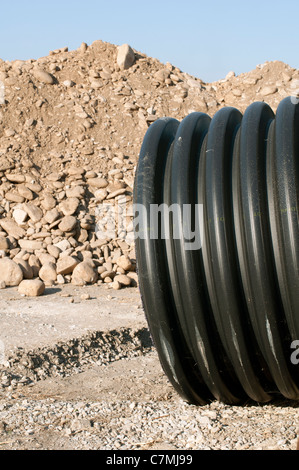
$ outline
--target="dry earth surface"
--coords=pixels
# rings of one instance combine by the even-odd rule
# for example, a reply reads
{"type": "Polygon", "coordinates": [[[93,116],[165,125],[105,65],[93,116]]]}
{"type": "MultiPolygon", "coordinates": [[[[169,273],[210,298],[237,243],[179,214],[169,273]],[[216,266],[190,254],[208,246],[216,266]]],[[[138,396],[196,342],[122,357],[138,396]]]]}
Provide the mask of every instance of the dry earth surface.
{"type": "Polygon", "coordinates": [[[100,41],[89,46],[83,43],[78,50],[70,51],[65,47],[37,60],[5,62],[0,60],[0,81],[4,86],[0,101],[0,357],[3,363],[0,367],[0,449],[295,449],[298,433],[298,404],[275,397],[272,403],[262,406],[249,402],[240,408],[214,402],[202,407],[187,405],[175,394],[161,369],[155,349],[152,345],[138,291],[132,220],[132,197],[134,173],[143,137],[149,125],[160,117],[170,116],[180,120],[193,111],[202,111],[212,116],[223,106],[234,106],[243,112],[252,101],[266,101],[274,110],[284,97],[296,94],[299,88],[299,71],[277,61],[258,65],[255,70],[237,76],[232,72],[218,82],[208,83],[191,76],[169,63],[164,64],[126,46],[119,47],[100,41]]]}

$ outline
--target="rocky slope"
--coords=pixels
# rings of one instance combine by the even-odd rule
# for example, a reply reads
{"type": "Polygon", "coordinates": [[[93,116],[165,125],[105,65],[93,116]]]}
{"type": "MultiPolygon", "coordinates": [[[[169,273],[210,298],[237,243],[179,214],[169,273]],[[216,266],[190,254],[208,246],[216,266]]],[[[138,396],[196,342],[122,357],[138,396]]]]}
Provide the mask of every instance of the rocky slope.
{"type": "Polygon", "coordinates": [[[0,142],[0,287],[20,285],[20,292],[26,295],[41,295],[45,285],[72,282],[76,285],[104,283],[116,289],[129,285],[136,285],[132,214],[132,198],[134,171],[143,137],[149,125],[160,117],[170,116],[180,120],[193,111],[202,111],[212,116],[223,106],[234,106],[243,112],[252,101],[266,101],[275,111],[278,104],[285,96],[295,95],[299,89],[299,71],[281,62],[272,62],[257,66],[255,70],[237,76],[231,71],[225,79],[212,83],[206,83],[183,72],[169,63],[164,64],[124,45],[120,47],[97,40],[90,47],[83,43],[78,50],[70,51],[66,48],[50,52],[48,56],[35,60],[6,62],[0,61],[0,142]]]}

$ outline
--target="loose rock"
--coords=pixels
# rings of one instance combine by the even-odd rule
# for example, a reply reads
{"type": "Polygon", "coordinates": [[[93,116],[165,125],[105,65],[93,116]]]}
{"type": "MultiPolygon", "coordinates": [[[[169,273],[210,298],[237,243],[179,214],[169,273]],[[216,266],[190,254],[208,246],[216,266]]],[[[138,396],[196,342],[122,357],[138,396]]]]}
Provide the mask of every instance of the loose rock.
{"type": "Polygon", "coordinates": [[[71,232],[75,227],[77,223],[77,219],[75,217],[71,216],[65,216],[61,221],[59,225],[59,229],[63,232],[71,232]]]}
{"type": "Polygon", "coordinates": [[[84,261],[77,265],[73,272],[72,278],[72,282],[74,285],[78,285],[93,284],[97,281],[98,277],[97,273],[94,268],[91,262],[87,261],[84,261]]]}
{"type": "Polygon", "coordinates": [[[6,237],[0,236],[0,250],[4,250],[5,251],[9,249],[9,245],[8,240],[6,237]]]}
{"type": "Polygon", "coordinates": [[[50,262],[46,263],[40,268],[39,275],[40,279],[46,283],[52,283],[56,281],[57,279],[56,265],[54,263],[50,262]]]}
{"type": "Polygon", "coordinates": [[[21,282],[23,279],[23,272],[20,266],[12,260],[8,258],[3,258],[1,259],[0,260],[0,281],[4,282],[7,287],[11,287],[18,286],[21,282]]]}
{"type": "Polygon", "coordinates": [[[70,256],[66,256],[64,257],[59,259],[57,263],[57,274],[60,275],[65,275],[70,274],[72,273],[79,262],[77,259],[70,256]]]}
{"type": "Polygon", "coordinates": [[[127,44],[124,44],[118,48],[117,63],[121,70],[126,70],[128,69],[134,64],[135,60],[135,54],[132,48],[127,44]]]}
{"type": "Polygon", "coordinates": [[[114,282],[118,282],[121,285],[126,286],[130,286],[132,281],[130,280],[132,279],[125,275],[118,275],[114,278],[114,282]]]}
{"type": "Polygon", "coordinates": [[[53,85],[54,83],[54,79],[52,75],[45,71],[39,68],[35,68],[33,72],[34,77],[41,83],[53,85]]]}
{"type": "Polygon", "coordinates": [[[18,292],[22,295],[26,296],[27,297],[37,297],[43,295],[45,291],[45,285],[41,280],[35,279],[33,280],[25,280],[21,282],[18,288],[18,292]]]}

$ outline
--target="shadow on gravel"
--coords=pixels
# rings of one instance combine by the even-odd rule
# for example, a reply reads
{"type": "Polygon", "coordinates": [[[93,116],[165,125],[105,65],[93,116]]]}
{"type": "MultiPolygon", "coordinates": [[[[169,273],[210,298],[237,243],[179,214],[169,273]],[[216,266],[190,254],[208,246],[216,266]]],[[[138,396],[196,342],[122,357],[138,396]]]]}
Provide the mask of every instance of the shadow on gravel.
{"type": "Polygon", "coordinates": [[[144,328],[145,329],[139,330],[136,334],[136,336],[140,342],[141,347],[144,348],[151,348],[154,346],[153,343],[149,330],[144,328]]]}
{"type": "Polygon", "coordinates": [[[274,398],[270,401],[266,403],[258,403],[254,401],[248,401],[242,404],[236,406],[247,407],[254,407],[258,406],[262,408],[265,407],[269,406],[281,408],[299,408],[299,401],[287,399],[282,396],[277,396],[279,397],[272,397],[274,398]]]}
{"type": "Polygon", "coordinates": [[[44,293],[43,296],[47,296],[56,294],[62,291],[62,290],[63,289],[54,287],[52,288],[51,286],[50,288],[46,288],[44,293]]]}

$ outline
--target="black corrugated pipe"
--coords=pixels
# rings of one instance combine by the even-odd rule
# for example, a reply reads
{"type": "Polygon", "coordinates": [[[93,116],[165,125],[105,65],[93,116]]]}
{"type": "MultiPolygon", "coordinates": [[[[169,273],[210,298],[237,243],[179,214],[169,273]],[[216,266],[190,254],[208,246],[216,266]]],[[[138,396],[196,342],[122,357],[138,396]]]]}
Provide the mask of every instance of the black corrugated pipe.
{"type": "Polygon", "coordinates": [[[173,386],[183,399],[194,404],[204,404],[215,399],[231,404],[238,404],[250,399],[263,403],[278,395],[295,400],[299,399],[299,238],[298,213],[299,185],[299,106],[296,99],[288,97],[281,102],[275,115],[269,106],[262,102],[256,102],[249,106],[243,116],[237,109],[229,107],[219,110],[212,119],[206,114],[194,112],[180,122],[172,118],[162,118],[152,124],[145,135],[136,172],[134,192],[136,256],[141,295],[150,331],[163,368],[173,386]]]}

